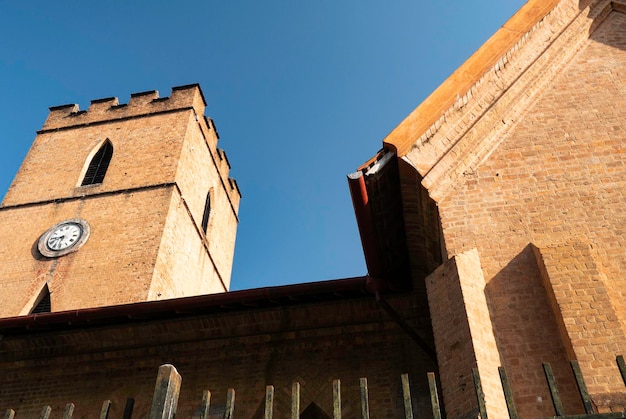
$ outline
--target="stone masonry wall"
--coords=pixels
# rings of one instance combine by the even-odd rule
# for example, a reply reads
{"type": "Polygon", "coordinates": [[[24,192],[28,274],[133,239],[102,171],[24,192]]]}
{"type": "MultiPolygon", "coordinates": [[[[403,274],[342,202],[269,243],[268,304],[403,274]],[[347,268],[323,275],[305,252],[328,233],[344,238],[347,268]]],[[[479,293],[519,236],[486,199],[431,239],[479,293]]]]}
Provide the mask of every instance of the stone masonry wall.
{"type": "Polygon", "coordinates": [[[4,209],[0,211],[0,234],[13,238],[0,248],[0,290],[6,297],[0,305],[0,318],[28,314],[33,307],[33,298],[39,294],[43,286],[47,283],[51,294],[52,310],[56,311],[128,303],[134,301],[144,301],[147,297],[162,232],[172,193],[172,187],[167,187],[105,196],[71,200],[63,202],[4,209]],[[86,243],[77,251],[58,258],[43,258],[37,251],[37,242],[41,234],[58,222],[77,217],[87,220],[92,231],[86,243]]]}
{"type": "MultiPolygon", "coordinates": [[[[182,376],[182,388],[177,417],[197,417],[203,390],[211,390],[212,415],[218,416],[225,406],[227,388],[236,390],[235,413],[237,417],[254,417],[262,409],[266,385],[275,385],[275,417],[289,417],[291,384],[297,380],[301,385],[301,410],[313,402],[332,415],[332,379],[341,379],[342,412],[345,417],[356,417],[360,414],[359,378],[368,377],[371,417],[403,417],[403,404],[400,374],[409,373],[413,406],[416,418],[431,418],[426,372],[434,370],[435,366],[399,326],[377,308],[373,296],[363,299],[299,304],[298,306],[225,311],[199,316],[168,320],[164,319],[124,324],[24,335],[6,335],[0,343],[0,368],[3,372],[3,384],[0,388],[0,410],[14,409],[19,417],[37,416],[46,403],[52,406],[54,416],[58,416],[68,401],[76,404],[74,417],[96,417],[105,398],[113,401],[110,417],[121,417],[127,397],[135,398],[134,417],[145,417],[150,404],[158,366],[167,362],[175,365],[182,376]]],[[[408,311],[406,303],[393,298],[388,301],[405,315],[408,311]]],[[[415,319],[407,318],[409,324],[419,327],[415,319]]]]}
{"type": "MultiPolygon", "coordinates": [[[[481,164],[465,169],[456,186],[438,203],[448,254],[453,255],[477,248],[486,282],[485,290],[503,366],[507,368],[521,417],[548,416],[554,414],[546,393],[541,362],[553,362],[570,414],[580,412],[567,364],[568,352],[559,332],[559,317],[566,313],[554,313],[530,244],[542,249],[557,243],[584,242],[591,250],[575,261],[585,266],[592,264],[606,281],[606,291],[611,303],[604,306],[615,314],[599,312],[591,317],[581,315],[576,321],[579,326],[591,330],[601,330],[605,326],[597,318],[619,319],[623,335],[625,314],[626,259],[624,237],[626,230],[626,183],[626,120],[623,113],[626,108],[626,15],[616,10],[598,17],[590,36],[549,82],[528,108],[493,108],[501,123],[516,123],[501,135],[498,145],[481,164]]],[[[620,379],[617,368],[592,368],[593,360],[583,368],[596,404],[607,410],[605,382],[620,379]]],[[[586,352],[593,359],[595,351],[611,351],[610,347],[588,346],[581,340],[573,345],[575,354],[586,352]]],[[[548,49],[543,56],[558,52],[548,49]]],[[[620,394],[614,393],[613,400],[620,399],[620,394]]]]}
{"type": "Polygon", "coordinates": [[[198,85],[173,88],[172,97],[160,99],[156,91],[133,94],[127,105],[120,105],[116,98],[94,100],[87,111],[79,111],[77,105],[54,107],[18,172],[0,207],[1,228],[6,236],[16,236],[0,250],[0,292],[16,296],[0,308],[0,318],[27,314],[46,283],[51,291],[52,311],[75,309],[225,291],[229,287],[240,195],[236,183],[228,177],[229,167],[225,153],[217,148],[217,136],[211,121],[204,117],[205,103],[198,85]],[[92,227],[92,233],[85,245],[73,253],[56,258],[44,258],[36,251],[36,242],[46,230],[61,221],[77,217],[85,219],[92,227]],[[92,156],[107,139],[113,145],[113,154],[102,184],[81,186],[82,178],[92,156]],[[201,226],[205,200],[209,189],[213,189],[211,229],[205,234],[201,226]]]}

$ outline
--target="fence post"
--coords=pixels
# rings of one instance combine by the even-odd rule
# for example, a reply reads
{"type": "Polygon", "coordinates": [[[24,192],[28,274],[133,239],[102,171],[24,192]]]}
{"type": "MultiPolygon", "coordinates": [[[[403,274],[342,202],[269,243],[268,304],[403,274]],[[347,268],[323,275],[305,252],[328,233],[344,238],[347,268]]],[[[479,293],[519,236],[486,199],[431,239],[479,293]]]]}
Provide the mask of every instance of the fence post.
{"type": "Polygon", "coordinates": [[[269,386],[266,386],[265,409],[265,419],[272,419],[273,413],[274,388],[275,387],[271,385],[267,385],[269,386]]]}
{"type": "Polygon", "coordinates": [[[300,415],[300,383],[295,381],[292,385],[292,394],[291,417],[293,419],[299,419],[300,415]]]}
{"type": "Polygon", "coordinates": [[[432,372],[428,372],[427,374],[429,386],[430,395],[432,411],[434,419],[442,419],[437,387],[435,374],[432,372]]]}
{"type": "Polygon", "coordinates": [[[616,357],[616,362],[617,362],[620,373],[625,384],[626,384],[626,361],[625,363],[624,358],[621,354],[616,357]]]}
{"type": "Polygon", "coordinates": [[[224,419],[232,419],[234,411],[235,395],[235,390],[231,388],[227,390],[227,396],[226,411],[224,414],[224,419]]]}
{"type": "Polygon", "coordinates": [[[123,415],[123,419],[132,419],[132,415],[134,407],[134,398],[130,397],[132,398],[127,398],[124,409],[123,415]]]}
{"type": "Polygon", "coordinates": [[[560,395],[558,388],[556,384],[556,379],[550,364],[544,361],[543,367],[546,379],[548,384],[556,415],[557,416],[564,416],[565,414],[564,408],[561,400],[560,395]]]}
{"type": "Polygon", "coordinates": [[[11,409],[7,409],[6,413],[5,411],[4,419],[13,419],[15,415],[15,411],[11,409]]]}
{"type": "Polygon", "coordinates": [[[361,419],[370,419],[369,408],[368,387],[367,378],[360,378],[360,385],[361,407],[361,419]]]}
{"type": "Polygon", "coordinates": [[[111,404],[111,401],[109,400],[105,400],[102,405],[100,416],[100,419],[107,419],[108,417],[109,412],[111,404]]]}
{"type": "Polygon", "coordinates": [[[40,419],[48,419],[50,415],[51,411],[51,407],[49,406],[44,406],[44,407],[41,412],[40,417],[40,419]]]}
{"type": "Polygon", "coordinates": [[[208,419],[209,417],[210,403],[211,394],[209,390],[205,390],[203,393],[201,408],[201,416],[200,414],[201,419],[208,419]]]}
{"type": "Polygon", "coordinates": [[[333,381],[333,419],[341,419],[341,404],[340,381],[338,378],[333,381]]]}
{"type": "Polygon", "coordinates": [[[578,361],[573,360],[569,363],[574,374],[575,378],[578,388],[586,413],[589,414],[595,413],[594,407],[583,377],[578,361]]]}
{"type": "Polygon", "coordinates": [[[502,385],[506,403],[510,419],[518,419],[518,416],[515,403],[514,402],[513,393],[511,388],[504,367],[499,367],[498,369],[502,385]]]}
{"type": "Polygon", "coordinates": [[[70,419],[72,418],[75,406],[73,403],[68,403],[64,412],[63,419],[70,419]]]}
{"type": "Polygon", "coordinates": [[[150,410],[149,419],[170,419],[174,417],[177,409],[177,405],[182,379],[174,366],[169,364],[166,364],[159,367],[154,394],[150,410]]]}
{"type": "Polygon", "coordinates": [[[478,405],[481,419],[488,419],[485,401],[485,397],[481,382],[479,373],[478,368],[473,368],[472,373],[478,405]]]}
{"type": "Polygon", "coordinates": [[[403,400],[405,412],[405,419],[413,419],[412,401],[411,399],[410,388],[409,377],[406,373],[401,375],[402,388],[403,396],[403,400]]]}

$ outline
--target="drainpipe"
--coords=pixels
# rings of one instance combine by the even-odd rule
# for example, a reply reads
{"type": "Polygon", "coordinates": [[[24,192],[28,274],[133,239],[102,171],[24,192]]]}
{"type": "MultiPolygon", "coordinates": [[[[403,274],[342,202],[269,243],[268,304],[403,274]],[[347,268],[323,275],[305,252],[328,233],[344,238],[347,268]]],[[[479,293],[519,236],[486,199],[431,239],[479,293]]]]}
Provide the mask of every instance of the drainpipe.
{"type": "Polygon", "coordinates": [[[360,236],[368,273],[366,287],[369,292],[376,293],[384,290],[384,281],[374,278],[382,278],[382,269],[379,254],[376,243],[372,217],[369,205],[369,199],[365,183],[364,175],[362,171],[358,171],[348,175],[348,182],[353,204],[355,215],[360,236]]]}
{"type": "Polygon", "coordinates": [[[348,181],[357,223],[368,272],[366,283],[366,289],[374,295],[378,306],[382,308],[416,343],[432,361],[437,362],[436,353],[402,317],[383,299],[381,294],[386,290],[385,274],[376,243],[376,237],[373,225],[373,219],[369,205],[369,198],[365,181],[365,176],[374,175],[389,161],[394,157],[396,153],[388,152],[381,157],[363,173],[364,169],[348,175],[348,181]]]}

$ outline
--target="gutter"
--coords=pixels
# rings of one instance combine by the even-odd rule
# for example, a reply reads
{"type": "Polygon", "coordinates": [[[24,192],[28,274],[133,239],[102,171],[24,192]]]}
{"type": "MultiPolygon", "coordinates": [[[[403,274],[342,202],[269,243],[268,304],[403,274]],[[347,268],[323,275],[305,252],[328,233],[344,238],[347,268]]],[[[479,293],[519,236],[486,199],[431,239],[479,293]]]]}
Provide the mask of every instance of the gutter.
{"type": "Polygon", "coordinates": [[[367,166],[363,166],[357,171],[348,175],[347,178],[362,246],[366,263],[368,273],[367,288],[369,292],[376,293],[386,290],[385,279],[385,274],[382,263],[382,256],[378,249],[373,219],[369,203],[369,199],[365,177],[376,175],[385,165],[395,157],[395,153],[381,151],[375,158],[371,160],[367,166]]]}
{"type": "Polygon", "coordinates": [[[347,176],[354,209],[368,272],[366,283],[367,290],[374,295],[377,304],[420,348],[433,362],[437,362],[436,352],[402,317],[381,295],[388,289],[387,282],[387,273],[383,270],[382,256],[378,249],[377,242],[365,177],[376,175],[389,162],[396,157],[396,153],[383,150],[355,172],[347,176]]]}

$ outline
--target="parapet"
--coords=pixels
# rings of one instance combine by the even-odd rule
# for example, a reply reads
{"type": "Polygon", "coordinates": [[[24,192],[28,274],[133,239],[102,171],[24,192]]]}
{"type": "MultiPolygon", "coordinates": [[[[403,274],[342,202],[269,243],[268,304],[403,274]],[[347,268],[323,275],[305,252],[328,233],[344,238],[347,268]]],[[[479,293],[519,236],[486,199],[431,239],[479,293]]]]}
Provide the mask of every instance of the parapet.
{"type": "Polygon", "coordinates": [[[136,117],[155,113],[173,111],[183,109],[194,109],[197,115],[204,115],[206,103],[199,84],[191,84],[172,88],[171,97],[160,98],[156,90],[131,94],[128,104],[119,104],[118,99],[113,97],[92,100],[88,110],[84,111],[79,110],[79,105],[73,104],[50,107],[50,112],[41,131],[55,130],[79,125],[83,125],[106,121],[136,117]]]}

